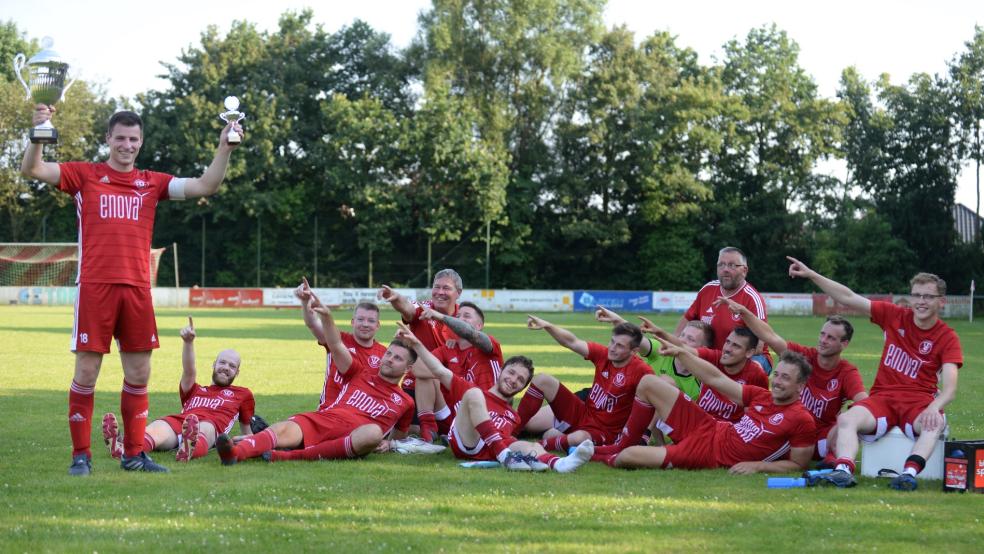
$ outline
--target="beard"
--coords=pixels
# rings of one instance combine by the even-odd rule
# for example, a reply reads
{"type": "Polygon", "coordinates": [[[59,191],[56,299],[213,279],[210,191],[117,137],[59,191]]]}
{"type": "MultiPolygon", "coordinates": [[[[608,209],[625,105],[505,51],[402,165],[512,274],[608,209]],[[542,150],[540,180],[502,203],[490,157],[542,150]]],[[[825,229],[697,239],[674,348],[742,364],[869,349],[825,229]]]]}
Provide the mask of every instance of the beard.
{"type": "Polygon", "coordinates": [[[217,372],[213,371],[212,379],[214,384],[225,387],[231,385],[234,379],[235,378],[227,378],[221,375],[217,372]]]}

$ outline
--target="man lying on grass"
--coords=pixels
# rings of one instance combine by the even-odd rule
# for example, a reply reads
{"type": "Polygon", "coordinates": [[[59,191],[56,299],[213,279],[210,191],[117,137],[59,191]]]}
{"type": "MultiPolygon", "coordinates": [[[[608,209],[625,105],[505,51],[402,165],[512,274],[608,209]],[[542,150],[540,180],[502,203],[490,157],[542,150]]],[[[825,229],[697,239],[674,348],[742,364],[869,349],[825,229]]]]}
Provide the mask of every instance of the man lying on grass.
{"type": "Polygon", "coordinates": [[[505,361],[495,384],[484,390],[456,375],[428,350],[404,323],[398,321],[399,331],[397,337],[414,348],[419,360],[412,368],[417,379],[430,379],[439,382],[443,392],[447,397],[455,415],[450,427],[449,440],[452,451],[457,458],[480,461],[498,460],[506,469],[522,471],[544,471],[551,469],[563,473],[570,473],[591,459],[594,449],[592,441],[588,440],[580,443],[573,453],[563,458],[548,453],[541,445],[517,440],[512,437],[513,430],[520,422],[519,416],[511,407],[510,400],[530,383],[534,370],[532,360],[523,356],[514,356],[505,361]]]}
{"type": "Polygon", "coordinates": [[[692,402],[678,388],[655,376],[645,376],[638,386],[632,412],[619,440],[614,445],[596,448],[595,458],[615,467],[630,468],[679,468],[694,469],[727,467],[732,473],[745,474],[760,472],[791,472],[806,469],[813,453],[815,433],[814,419],[800,402],[800,394],[811,372],[811,365],[802,355],[791,351],[784,352],[772,375],[772,390],[737,383],[711,364],[682,347],[664,343],[659,353],[679,357],[690,372],[703,382],[744,407],[744,414],[738,422],[719,421],[692,402]],[[661,419],[660,427],[675,443],[668,446],[635,446],[655,414],[661,419]]]}
{"type": "Polygon", "coordinates": [[[311,307],[321,318],[328,347],[334,354],[334,362],[342,383],[338,396],[324,402],[317,411],[293,415],[286,421],[276,423],[259,433],[233,441],[227,434],[220,435],[215,445],[224,466],[231,465],[246,459],[261,456],[268,461],[337,459],[364,456],[374,451],[393,428],[397,439],[405,436],[413,415],[414,401],[399,387],[402,377],[416,359],[416,353],[399,338],[390,343],[376,373],[352,354],[345,346],[329,309],[319,303],[311,307]]]}

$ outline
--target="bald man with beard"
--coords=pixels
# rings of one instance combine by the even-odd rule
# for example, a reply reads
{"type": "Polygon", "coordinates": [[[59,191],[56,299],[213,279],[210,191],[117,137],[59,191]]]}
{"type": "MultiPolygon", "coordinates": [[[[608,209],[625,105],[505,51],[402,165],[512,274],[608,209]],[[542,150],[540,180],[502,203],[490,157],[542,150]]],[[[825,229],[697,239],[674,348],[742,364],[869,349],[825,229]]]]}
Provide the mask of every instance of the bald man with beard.
{"type": "MultiPolygon", "coordinates": [[[[198,384],[193,342],[196,336],[192,318],[188,317],[189,325],[182,329],[180,334],[184,342],[182,356],[183,374],[179,385],[182,413],[155,420],[147,426],[144,438],[144,452],[172,450],[177,447],[176,461],[185,462],[204,456],[215,443],[218,434],[230,432],[238,414],[241,433],[245,435],[251,434],[250,422],[255,410],[254,397],[249,389],[232,385],[239,373],[241,362],[240,355],[235,350],[227,349],[218,353],[212,365],[212,383],[207,386],[198,384]]],[[[116,414],[108,413],[103,416],[103,436],[111,456],[118,458],[123,451],[116,414]]]]}

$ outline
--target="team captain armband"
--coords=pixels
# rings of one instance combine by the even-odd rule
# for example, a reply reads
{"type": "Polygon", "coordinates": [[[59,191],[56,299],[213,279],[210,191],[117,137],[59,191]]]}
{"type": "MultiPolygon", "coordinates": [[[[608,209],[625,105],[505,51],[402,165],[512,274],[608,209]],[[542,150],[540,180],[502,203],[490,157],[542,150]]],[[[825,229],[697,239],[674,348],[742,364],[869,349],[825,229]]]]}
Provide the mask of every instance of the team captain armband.
{"type": "Polygon", "coordinates": [[[170,200],[186,200],[185,187],[188,180],[187,178],[178,178],[176,177],[171,179],[168,185],[168,196],[170,200]]]}

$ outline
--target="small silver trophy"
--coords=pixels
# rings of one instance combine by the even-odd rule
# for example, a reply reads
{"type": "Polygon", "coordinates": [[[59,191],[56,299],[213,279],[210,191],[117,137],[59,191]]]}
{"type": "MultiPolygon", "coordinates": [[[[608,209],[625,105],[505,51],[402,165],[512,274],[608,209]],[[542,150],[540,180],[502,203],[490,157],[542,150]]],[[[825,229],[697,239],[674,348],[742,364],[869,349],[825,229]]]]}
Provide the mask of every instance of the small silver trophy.
{"type": "MultiPolygon", "coordinates": [[[[45,37],[42,41],[42,50],[25,62],[26,56],[22,53],[18,53],[14,58],[14,68],[17,78],[24,87],[27,93],[26,99],[32,99],[37,104],[44,104],[50,106],[61,100],[75,80],[67,81],[68,77],[69,66],[56,51],[52,50],[53,40],[49,37],[45,37]],[[28,71],[28,84],[22,76],[22,71],[26,67],[28,71]]],[[[50,144],[57,143],[58,137],[57,131],[50,121],[46,121],[31,129],[30,134],[31,143],[50,144]]]]}
{"type": "MultiPolygon", "coordinates": [[[[218,116],[227,123],[235,123],[244,119],[247,115],[238,111],[240,104],[239,99],[235,96],[227,96],[224,101],[224,107],[228,110],[218,116]]],[[[239,144],[241,141],[241,136],[232,128],[227,135],[227,140],[229,144],[239,144]]]]}

